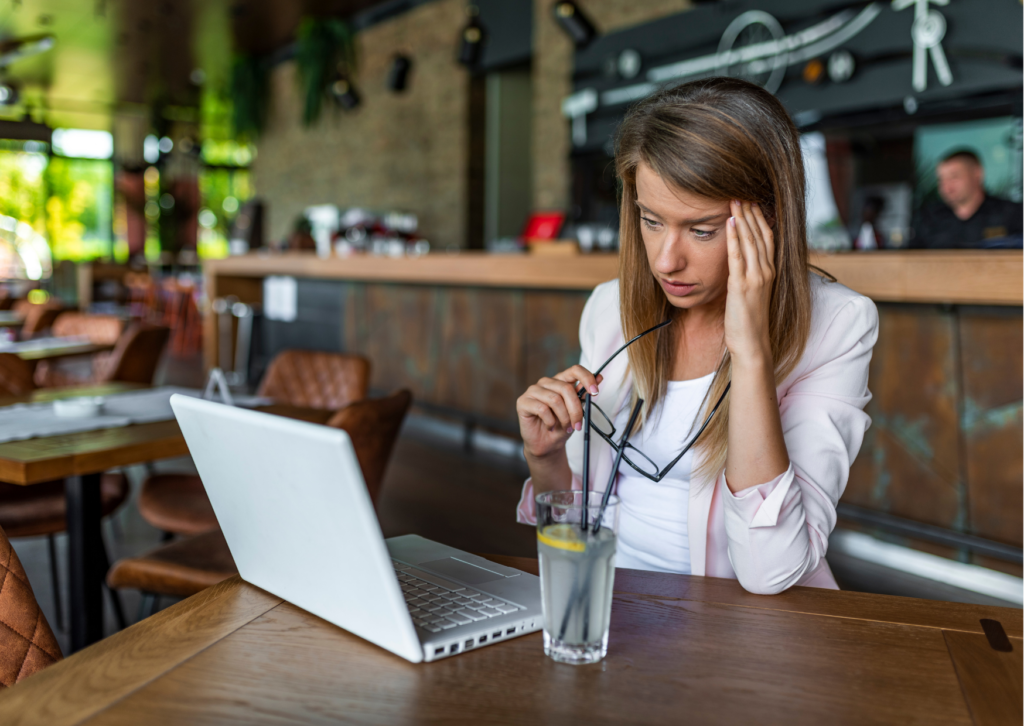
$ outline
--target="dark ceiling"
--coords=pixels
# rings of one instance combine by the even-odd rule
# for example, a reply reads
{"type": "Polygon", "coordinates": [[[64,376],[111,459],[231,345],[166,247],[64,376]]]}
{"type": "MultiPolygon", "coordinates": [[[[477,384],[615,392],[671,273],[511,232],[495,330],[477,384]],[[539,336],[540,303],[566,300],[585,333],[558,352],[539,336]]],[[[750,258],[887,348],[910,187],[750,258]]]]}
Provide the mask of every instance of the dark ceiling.
{"type": "Polygon", "coordinates": [[[349,17],[381,2],[371,0],[0,0],[0,41],[49,32],[57,38],[55,48],[42,54],[19,60],[0,70],[0,80],[8,80],[21,88],[22,106],[0,109],[0,118],[21,118],[26,110],[53,126],[110,129],[112,111],[119,106],[153,105],[195,106],[200,96],[194,69],[202,69],[206,84],[225,87],[233,52],[266,53],[292,42],[300,20],[304,15],[349,17]]]}

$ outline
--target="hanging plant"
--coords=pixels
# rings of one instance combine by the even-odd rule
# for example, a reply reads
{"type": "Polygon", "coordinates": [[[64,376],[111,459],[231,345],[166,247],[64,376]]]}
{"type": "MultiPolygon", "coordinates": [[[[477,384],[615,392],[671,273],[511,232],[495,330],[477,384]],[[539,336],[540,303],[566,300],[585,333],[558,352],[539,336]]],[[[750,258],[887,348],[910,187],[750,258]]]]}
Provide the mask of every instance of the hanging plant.
{"type": "Polygon", "coordinates": [[[252,55],[238,55],[233,62],[230,83],[230,94],[232,105],[232,116],[233,128],[236,139],[254,141],[261,133],[265,126],[269,97],[267,63],[265,57],[252,55]]]}
{"type": "Polygon", "coordinates": [[[296,61],[304,95],[303,122],[307,127],[313,125],[319,117],[332,84],[340,78],[350,78],[356,68],[354,36],[350,27],[345,21],[335,18],[321,19],[305,18],[300,25],[296,47],[296,61]]]}

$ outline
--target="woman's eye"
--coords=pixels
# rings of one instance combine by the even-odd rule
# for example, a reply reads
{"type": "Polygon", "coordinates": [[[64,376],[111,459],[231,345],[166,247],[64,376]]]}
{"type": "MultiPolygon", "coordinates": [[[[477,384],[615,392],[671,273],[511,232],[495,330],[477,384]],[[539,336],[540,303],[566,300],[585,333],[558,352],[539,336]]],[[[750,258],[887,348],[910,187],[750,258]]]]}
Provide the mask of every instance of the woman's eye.
{"type": "Polygon", "coordinates": [[[645,217],[641,217],[644,225],[648,230],[657,230],[660,225],[660,223],[645,217]]]}
{"type": "Polygon", "coordinates": [[[692,232],[698,239],[705,240],[712,238],[716,232],[713,230],[707,230],[693,229],[692,232]]]}

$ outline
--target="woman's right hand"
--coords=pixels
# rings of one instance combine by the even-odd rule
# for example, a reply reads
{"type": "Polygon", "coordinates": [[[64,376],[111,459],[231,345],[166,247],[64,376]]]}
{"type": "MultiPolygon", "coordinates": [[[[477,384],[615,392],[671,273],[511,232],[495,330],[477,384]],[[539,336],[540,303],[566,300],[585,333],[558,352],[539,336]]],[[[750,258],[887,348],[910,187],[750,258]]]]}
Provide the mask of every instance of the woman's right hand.
{"type": "Polygon", "coordinates": [[[583,406],[576,393],[582,388],[596,396],[604,376],[595,376],[582,366],[576,365],[550,378],[543,378],[529,388],[517,401],[517,410],[524,447],[524,451],[528,458],[540,459],[561,450],[572,433],[581,429],[583,420],[583,406]]]}

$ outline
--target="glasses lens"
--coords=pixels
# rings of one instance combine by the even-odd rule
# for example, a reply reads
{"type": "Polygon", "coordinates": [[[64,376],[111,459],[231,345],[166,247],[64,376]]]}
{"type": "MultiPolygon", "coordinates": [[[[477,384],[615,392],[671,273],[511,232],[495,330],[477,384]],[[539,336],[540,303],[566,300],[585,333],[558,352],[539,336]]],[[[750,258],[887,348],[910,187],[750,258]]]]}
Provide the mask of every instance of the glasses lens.
{"type": "Polygon", "coordinates": [[[659,472],[658,466],[649,458],[631,444],[627,443],[626,450],[623,454],[623,459],[642,473],[651,477],[656,477],[659,472]]]}
{"type": "Polygon", "coordinates": [[[599,432],[607,436],[614,435],[615,429],[609,418],[597,404],[591,403],[591,425],[599,432]]]}

